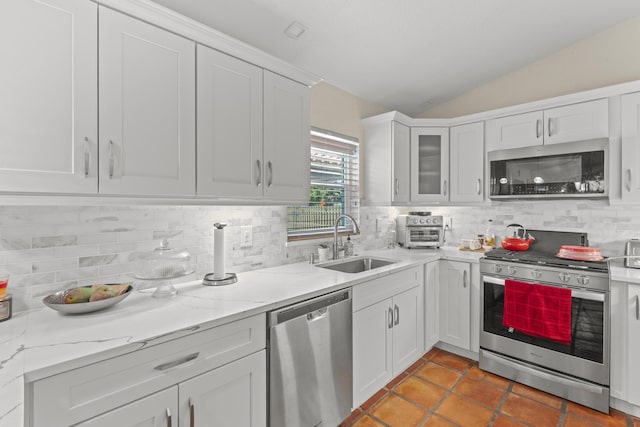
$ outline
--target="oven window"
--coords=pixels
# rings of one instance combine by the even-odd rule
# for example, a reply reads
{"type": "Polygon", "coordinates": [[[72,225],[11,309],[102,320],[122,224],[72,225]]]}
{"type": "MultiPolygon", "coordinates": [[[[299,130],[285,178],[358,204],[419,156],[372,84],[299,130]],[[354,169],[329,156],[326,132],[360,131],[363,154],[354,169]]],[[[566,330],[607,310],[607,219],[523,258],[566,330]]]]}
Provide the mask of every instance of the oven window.
{"type": "Polygon", "coordinates": [[[567,345],[543,338],[533,337],[517,331],[509,332],[508,328],[502,325],[504,302],[504,286],[485,282],[483,286],[484,292],[483,298],[484,310],[483,329],[486,332],[567,354],[595,362],[602,363],[604,350],[603,337],[604,302],[587,300],[578,298],[572,298],[571,344],[567,345]]]}
{"type": "Polygon", "coordinates": [[[440,230],[437,228],[415,227],[409,228],[410,237],[410,241],[415,243],[426,242],[439,242],[440,230]]]}

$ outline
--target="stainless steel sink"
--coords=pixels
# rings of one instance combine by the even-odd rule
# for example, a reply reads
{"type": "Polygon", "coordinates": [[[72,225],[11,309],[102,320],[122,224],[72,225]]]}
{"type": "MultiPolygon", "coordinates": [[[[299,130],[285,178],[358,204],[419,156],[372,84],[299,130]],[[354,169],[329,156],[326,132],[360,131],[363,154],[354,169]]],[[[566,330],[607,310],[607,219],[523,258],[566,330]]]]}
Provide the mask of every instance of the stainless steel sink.
{"type": "Polygon", "coordinates": [[[358,273],[371,270],[389,265],[397,262],[398,261],[378,258],[360,256],[362,257],[358,257],[340,260],[330,262],[316,265],[318,267],[348,273],[358,273]]]}

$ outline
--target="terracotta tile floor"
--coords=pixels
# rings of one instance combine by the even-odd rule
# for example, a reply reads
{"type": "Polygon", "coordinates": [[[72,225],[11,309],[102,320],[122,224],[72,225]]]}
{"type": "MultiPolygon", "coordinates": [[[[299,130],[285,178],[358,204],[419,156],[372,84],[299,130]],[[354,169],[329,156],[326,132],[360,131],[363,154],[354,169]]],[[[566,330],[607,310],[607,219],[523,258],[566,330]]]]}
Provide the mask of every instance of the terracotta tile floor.
{"type": "Polygon", "coordinates": [[[558,427],[611,427],[615,426],[640,427],[640,419],[613,409],[607,415],[480,370],[476,362],[438,349],[433,349],[356,410],[339,427],[392,427],[471,426],[518,427],[526,426],[543,427],[549,426],[558,427]]]}

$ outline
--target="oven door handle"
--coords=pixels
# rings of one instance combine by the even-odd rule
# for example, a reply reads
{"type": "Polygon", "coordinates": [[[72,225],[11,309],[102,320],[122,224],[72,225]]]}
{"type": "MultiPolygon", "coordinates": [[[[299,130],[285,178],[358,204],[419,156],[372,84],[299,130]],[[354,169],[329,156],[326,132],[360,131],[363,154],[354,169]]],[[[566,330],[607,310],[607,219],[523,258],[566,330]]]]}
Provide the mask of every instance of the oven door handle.
{"type": "Polygon", "coordinates": [[[602,395],[605,388],[585,382],[579,380],[545,372],[517,362],[483,350],[482,350],[482,357],[493,360],[504,365],[506,365],[519,371],[527,373],[535,377],[541,378],[551,382],[578,388],[588,392],[602,395]]]}
{"type": "MultiPolygon", "coordinates": [[[[576,298],[593,301],[601,302],[605,302],[605,295],[602,293],[593,292],[571,289],[572,294],[572,298],[576,298]]],[[[489,276],[483,276],[483,282],[488,283],[504,286],[505,284],[505,279],[497,278],[489,276]]],[[[531,283],[526,281],[525,281],[525,283],[531,283]]]]}

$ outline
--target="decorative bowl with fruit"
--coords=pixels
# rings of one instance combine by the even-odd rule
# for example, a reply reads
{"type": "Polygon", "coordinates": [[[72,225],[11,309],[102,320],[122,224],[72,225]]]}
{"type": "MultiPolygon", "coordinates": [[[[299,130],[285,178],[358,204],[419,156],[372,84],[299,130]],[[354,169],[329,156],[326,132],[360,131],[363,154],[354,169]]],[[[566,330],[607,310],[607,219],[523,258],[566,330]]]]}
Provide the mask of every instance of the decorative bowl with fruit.
{"type": "Polygon", "coordinates": [[[46,306],[62,313],[73,314],[87,313],[101,310],[116,304],[121,301],[129,295],[133,289],[131,285],[127,283],[121,284],[99,284],[63,290],[47,296],[43,298],[43,302],[46,306]]]}

